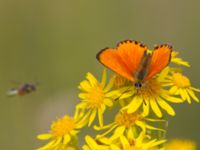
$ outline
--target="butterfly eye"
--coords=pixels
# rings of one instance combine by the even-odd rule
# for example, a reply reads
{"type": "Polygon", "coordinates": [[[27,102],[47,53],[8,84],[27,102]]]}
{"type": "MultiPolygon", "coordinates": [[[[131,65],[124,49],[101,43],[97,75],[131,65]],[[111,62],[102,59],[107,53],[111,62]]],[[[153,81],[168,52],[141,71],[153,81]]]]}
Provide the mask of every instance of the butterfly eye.
{"type": "Polygon", "coordinates": [[[142,87],[142,83],[138,82],[137,82],[133,85],[138,89],[142,87]]]}

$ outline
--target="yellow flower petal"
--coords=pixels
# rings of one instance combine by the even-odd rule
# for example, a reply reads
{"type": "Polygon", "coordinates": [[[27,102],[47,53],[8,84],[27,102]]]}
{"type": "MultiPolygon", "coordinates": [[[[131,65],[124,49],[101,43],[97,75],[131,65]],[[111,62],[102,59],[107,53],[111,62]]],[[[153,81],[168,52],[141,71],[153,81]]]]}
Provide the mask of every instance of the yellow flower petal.
{"type": "Polygon", "coordinates": [[[116,128],[114,133],[111,137],[112,140],[116,139],[121,136],[122,136],[125,130],[125,127],[124,126],[120,126],[116,128]]]}
{"type": "Polygon", "coordinates": [[[73,130],[69,133],[73,136],[77,135],[80,131],[74,130],[73,130]]]}
{"type": "Polygon", "coordinates": [[[189,94],[187,90],[188,89],[185,89],[187,94],[186,95],[186,100],[187,100],[190,105],[191,103],[191,99],[189,94]]]}
{"type": "Polygon", "coordinates": [[[104,96],[109,97],[119,97],[125,95],[123,94],[127,94],[124,92],[126,92],[128,88],[127,87],[123,87],[116,90],[113,90],[109,92],[104,96]]]}
{"type": "Polygon", "coordinates": [[[54,141],[51,141],[42,147],[37,149],[38,150],[46,150],[51,148],[55,145],[56,141],[57,140],[52,140],[54,141]]]}
{"type": "Polygon", "coordinates": [[[81,82],[79,88],[84,91],[89,92],[91,89],[90,83],[86,80],[85,80],[81,82]]]}
{"type": "Polygon", "coordinates": [[[152,147],[165,143],[167,140],[161,140],[157,141],[151,144],[152,147]]]}
{"type": "Polygon", "coordinates": [[[105,136],[114,130],[117,126],[118,125],[113,125],[113,127],[112,125],[110,129],[109,127],[109,130],[104,133],[100,135],[97,135],[97,139],[98,138],[105,136]]]}
{"type": "Polygon", "coordinates": [[[110,145],[111,150],[121,150],[119,147],[113,144],[110,145]]]}
{"type": "Polygon", "coordinates": [[[155,100],[156,99],[151,99],[150,102],[151,107],[153,111],[158,117],[162,117],[162,114],[159,107],[158,106],[155,100]]]}
{"type": "Polygon", "coordinates": [[[135,137],[134,136],[132,127],[130,127],[129,129],[128,127],[127,135],[128,139],[134,139],[135,137]]]}
{"type": "Polygon", "coordinates": [[[64,137],[63,144],[65,144],[65,145],[69,143],[71,139],[70,135],[66,134],[64,137]]]}
{"type": "Polygon", "coordinates": [[[91,150],[87,145],[83,145],[82,149],[83,147],[83,150],[91,150]]]}
{"type": "Polygon", "coordinates": [[[139,126],[139,128],[140,126],[142,130],[145,131],[146,131],[146,124],[144,122],[140,121],[136,121],[135,124],[139,126]]]}
{"type": "Polygon", "coordinates": [[[85,109],[87,105],[87,103],[83,102],[85,103],[80,103],[76,105],[76,109],[85,109]]]}
{"type": "Polygon", "coordinates": [[[119,99],[125,99],[130,97],[134,95],[134,92],[132,91],[128,91],[130,92],[126,92],[119,97],[119,99]]]}
{"type": "Polygon", "coordinates": [[[84,116],[84,118],[83,116],[79,122],[78,121],[78,126],[76,127],[80,128],[84,126],[88,123],[90,114],[91,114],[91,110],[87,112],[84,116]]]}
{"type": "Polygon", "coordinates": [[[130,146],[129,142],[124,136],[120,136],[120,140],[123,148],[124,149],[128,146],[130,146]]]}
{"type": "Polygon", "coordinates": [[[86,76],[86,77],[88,80],[91,86],[94,87],[98,82],[94,76],[90,73],[88,72],[86,76]]]}
{"type": "Polygon", "coordinates": [[[181,99],[176,97],[170,96],[166,94],[162,93],[164,94],[161,94],[161,97],[170,102],[175,103],[181,103],[184,101],[181,99]]]}
{"type": "Polygon", "coordinates": [[[104,87],[104,91],[105,93],[109,91],[113,86],[114,81],[114,77],[112,77],[105,88],[104,87]]]}
{"type": "Polygon", "coordinates": [[[96,116],[96,112],[98,111],[94,110],[93,110],[89,118],[88,126],[90,126],[94,120],[96,116]]]}
{"type": "Polygon", "coordinates": [[[155,130],[159,131],[166,132],[164,129],[158,128],[148,125],[146,125],[146,128],[151,130],[155,130]]]}
{"type": "Polygon", "coordinates": [[[169,91],[171,94],[175,94],[178,89],[177,86],[172,86],[169,90],[169,91]]]}
{"type": "Polygon", "coordinates": [[[98,109],[98,118],[100,127],[104,126],[103,125],[103,111],[100,109],[98,109]]]}
{"type": "Polygon", "coordinates": [[[199,100],[196,96],[192,90],[189,89],[187,90],[191,97],[197,102],[199,102],[199,100]]]}
{"type": "Polygon", "coordinates": [[[111,107],[113,104],[112,100],[108,98],[104,99],[104,102],[106,106],[111,107]]]}
{"type": "Polygon", "coordinates": [[[146,101],[143,103],[143,115],[146,116],[149,114],[149,101],[144,100],[146,101]]]}
{"type": "Polygon", "coordinates": [[[147,143],[143,146],[143,149],[148,149],[148,147],[152,147],[152,144],[157,140],[155,139],[153,140],[152,140],[147,143]]]}
{"type": "Polygon", "coordinates": [[[91,137],[87,135],[85,138],[86,143],[87,141],[88,147],[89,145],[91,149],[96,149],[98,145],[97,144],[91,137]]]}
{"type": "Polygon", "coordinates": [[[166,111],[169,115],[174,116],[175,114],[175,112],[173,108],[166,102],[162,99],[160,98],[159,97],[157,101],[161,108],[163,108],[165,111],[166,109],[166,111]]]}
{"type": "Polygon", "coordinates": [[[166,120],[160,119],[154,119],[150,118],[146,118],[144,119],[152,122],[166,122],[166,120]]]}
{"type": "MultiPolygon", "coordinates": [[[[78,119],[82,118],[85,113],[85,109],[83,109],[76,107],[76,108],[74,115],[74,119],[76,120],[80,120],[78,119]]],[[[82,104],[84,104],[83,102],[82,104]]],[[[81,104],[81,103],[80,102],[80,104],[81,104]]]]}
{"type": "Polygon", "coordinates": [[[87,98],[87,94],[85,93],[81,93],[77,96],[82,99],[86,99],[87,98]]]}
{"type": "Polygon", "coordinates": [[[102,87],[103,88],[104,88],[106,84],[107,76],[106,69],[104,68],[103,70],[101,83],[100,83],[102,87]]]}
{"type": "Polygon", "coordinates": [[[127,113],[128,111],[128,113],[132,113],[136,111],[137,109],[138,111],[138,109],[141,105],[143,101],[143,99],[141,97],[137,96],[135,96],[129,104],[125,107],[122,109],[128,109],[127,113]]]}
{"type": "Polygon", "coordinates": [[[200,92],[200,89],[192,87],[191,88],[190,86],[191,90],[197,91],[195,92],[200,92]]]}
{"type": "Polygon", "coordinates": [[[37,136],[38,139],[43,140],[47,140],[51,138],[53,136],[50,134],[41,134],[37,136]]]}
{"type": "Polygon", "coordinates": [[[180,95],[183,100],[186,100],[186,96],[187,94],[184,89],[180,88],[179,89],[180,95]]]}
{"type": "Polygon", "coordinates": [[[94,124],[94,129],[98,131],[110,128],[116,123],[113,123],[115,122],[111,123],[107,125],[105,125],[102,127],[95,125],[94,124]]]}

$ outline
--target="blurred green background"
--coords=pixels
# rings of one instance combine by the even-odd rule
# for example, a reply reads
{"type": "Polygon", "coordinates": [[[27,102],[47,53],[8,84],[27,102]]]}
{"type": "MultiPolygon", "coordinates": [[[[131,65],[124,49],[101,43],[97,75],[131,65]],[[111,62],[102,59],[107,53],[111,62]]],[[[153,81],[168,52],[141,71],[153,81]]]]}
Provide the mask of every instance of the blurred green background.
{"type": "MultiPolygon", "coordinates": [[[[85,74],[89,71],[99,77],[103,67],[96,60],[95,55],[101,49],[108,46],[113,48],[120,40],[131,39],[141,40],[152,48],[154,44],[161,43],[171,43],[177,51],[181,52],[181,57],[190,62],[192,67],[188,69],[186,68],[184,73],[190,77],[194,87],[200,87],[200,79],[199,62],[200,50],[199,46],[200,28],[200,1],[196,0],[185,1],[181,0],[103,0],[96,1],[92,0],[84,0],[80,1],[70,0],[9,0],[0,0],[0,106],[0,116],[1,120],[0,127],[0,150],[30,150],[45,144],[35,138],[38,133],[45,133],[49,131],[51,122],[57,118],[65,114],[73,114],[75,104],[78,102],[77,94],[78,92],[77,87],[80,81],[85,78],[85,74]],[[21,97],[7,97],[5,92],[16,85],[13,81],[21,83],[38,81],[40,84],[37,92],[21,97]]],[[[169,138],[179,137],[192,139],[200,144],[200,111],[199,104],[193,102],[191,105],[186,104],[176,105],[176,117],[170,118],[167,136],[169,138]]]]}

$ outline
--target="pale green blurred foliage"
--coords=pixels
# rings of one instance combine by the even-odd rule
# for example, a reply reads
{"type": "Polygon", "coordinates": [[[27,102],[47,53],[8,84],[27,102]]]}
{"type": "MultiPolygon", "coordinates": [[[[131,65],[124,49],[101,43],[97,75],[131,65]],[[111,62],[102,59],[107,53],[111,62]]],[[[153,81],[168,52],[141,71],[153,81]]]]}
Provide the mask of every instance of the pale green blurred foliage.
{"type": "MultiPolygon", "coordinates": [[[[102,66],[97,62],[95,56],[98,51],[103,48],[114,44],[121,40],[130,39],[140,40],[147,44],[152,48],[154,44],[165,43],[171,43],[174,47],[174,49],[180,52],[182,58],[190,62],[192,67],[184,73],[191,78],[193,86],[200,87],[199,72],[199,57],[200,53],[199,49],[200,3],[198,0],[185,1],[177,0],[129,0],[125,1],[117,0],[103,0],[99,1],[87,0],[83,1],[65,0],[56,1],[34,0],[30,1],[24,0],[0,0],[0,7],[0,93],[1,118],[0,131],[0,150],[24,150],[33,149],[41,145],[36,138],[37,134],[49,131],[49,126],[54,119],[66,113],[73,114],[73,108],[77,102],[77,87],[79,83],[84,77],[85,73],[89,71],[93,73],[100,74],[102,70],[102,66]],[[24,82],[30,82],[39,81],[40,84],[36,92],[23,97],[6,97],[7,90],[15,86],[11,81],[24,82]]],[[[179,137],[191,138],[200,144],[199,134],[200,117],[197,116],[200,112],[198,104],[193,104],[189,106],[185,104],[176,107],[177,116],[169,119],[168,138],[179,137]]]]}

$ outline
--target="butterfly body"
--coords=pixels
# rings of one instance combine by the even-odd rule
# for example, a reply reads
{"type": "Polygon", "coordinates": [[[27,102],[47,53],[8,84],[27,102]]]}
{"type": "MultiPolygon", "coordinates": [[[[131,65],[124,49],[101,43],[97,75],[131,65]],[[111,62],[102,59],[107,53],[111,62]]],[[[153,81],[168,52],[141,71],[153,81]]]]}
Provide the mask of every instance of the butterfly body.
{"type": "Polygon", "coordinates": [[[108,48],[104,49],[97,54],[97,58],[103,65],[112,70],[123,77],[133,82],[134,86],[137,88],[141,88],[143,84],[144,83],[158,73],[167,66],[170,61],[172,48],[170,45],[166,44],[160,45],[154,48],[153,52],[149,53],[146,46],[140,42],[128,40],[122,42],[120,42],[117,47],[118,48],[108,48]]]}
{"type": "Polygon", "coordinates": [[[134,75],[133,75],[136,81],[135,80],[134,86],[137,88],[141,88],[143,84],[142,82],[145,77],[148,73],[148,69],[151,59],[151,54],[150,54],[146,52],[145,52],[140,62],[139,66],[134,75]]]}
{"type": "Polygon", "coordinates": [[[141,81],[144,79],[148,72],[148,68],[151,60],[151,55],[146,53],[147,52],[145,52],[142,58],[138,68],[135,73],[134,76],[135,79],[141,81]]]}

